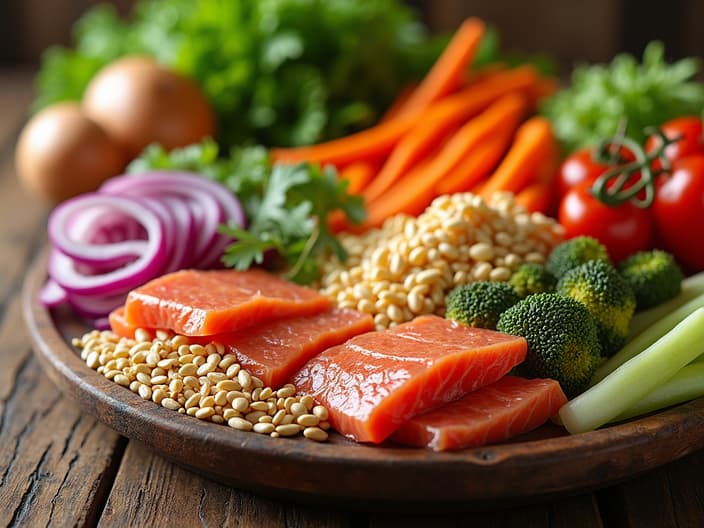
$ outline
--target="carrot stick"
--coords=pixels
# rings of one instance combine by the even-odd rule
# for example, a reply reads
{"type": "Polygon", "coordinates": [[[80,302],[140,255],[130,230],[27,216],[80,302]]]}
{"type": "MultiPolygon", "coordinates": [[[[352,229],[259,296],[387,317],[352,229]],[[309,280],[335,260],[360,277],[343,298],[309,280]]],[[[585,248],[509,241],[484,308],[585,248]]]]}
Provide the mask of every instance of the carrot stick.
{"type": "Polygon", "coordinates": [[[339,171],[339,178],[348,181],[347,192],[353,194],[359,194],[373,178],[377,170],[375,166],[371,163],[363,161],[359,161],[348,165],[339,171]]]}
{"type": "Polygon", "coordinates": [[[507,132],[497,134],[479,145],[474,149],[451,171],[437,184],[436,191],[437,195],[469,191],[478,183],[491,173],[500,161],[507,149],[514,131],[507,128],[507,132]]]}
{"type": "Polygon", "coordinates": [[[462,23],[441,55],[403,107],[401,113],[412,111],[418,109],[425,109],[432,103],[439,100],[448,94],[454,91],[461,85],[465,71],[473,60],[484,33],[484,23],[476,18],[468,18],[462,23]]]}
{"type": "Polygon", "coordinates": [[[513,131],[526,109],[526,99],[516,94],[509,94],[496,101],[484,112],[464,125],[441,149],[437,155],[424,164],[417,166],[376,199],[369,202],[367,209],[368,217],[364,227],[377,227],[388,217],[398,213],[419,214],[430,202],[435,195],[436,185],[451,171],[457,167],[470,150],[474,148],[491,135],[508,128],[513,131]]]}
{"type": "Polygon", "coordinates": [[[367,200],[374,200],[390,187],[420,159],[421,159],[433,148],[455,127],[483,110],[495,100],[509,92],[529,89],[536,80],[535,70],[524,68],[499,73],[454,96],[450,96],[424,113],[427,117],[402,137],[394,148],[378,174],[363,193],[367,200]],[[459,94],[467,94],[461,98],[459,94]]]}
{"type": "Polygon", "coordinates": [[[507,65],[497,62],[486,65],[479,69],[472,69],[466,71],[462,82],[465,87],[475,83],[485,80],[496,74],[507,70],[507,65]]]}
{"type": "Polygon", "coordinates": [[[295,162],[306,161],[332,164],[338,166],[360,160],[371,160],[388,155],[401,138],[414,126],[459,113],[466,117],[483,109],[496,99],[510,92],[530,90],[538,78],[536,70],[530,66],[523,66],[500,73],[449,96],[433,104],[424,111],[418,110],[408,111],[360,132],[335,140],[311,146],[290,148],[273,148],[270,153],[274,162],[295,162]]]}
{"type": "Polygon", "coordinates": [[[416,87],[415,85],[409,85],[402,90],[386,111],[381,117],[380,122],[384,122],[389,120],[399,115],[401,110],[411,96],[416,87]]]}
{"type": "Polygon", "coordinates": [[[324,143],[304,147],[284,148],[275,148],[269,151],[273,162],[293,163],[303,161],[316,162],[323,164],[342,165],[360,160],[368,160],[384,156],[390,151],[402,135],[418,121],[418,114],[407,113],[354,134],[324,143]]]}
{"type": "Polygon", "coordinates": [[[488,198],[494,191],[510,191],[516,193],[534,181],[535,176],[540,165],[549,156],[555,140],[550,124],[544,117],[536,116],[528,120],[519,127],[514,141],[502,162],[482,187],[481,194],[484,198],[488,198]]]}
{"type": "Polygon", "coordinates": [[[540,182],[536,182],[527,186],[517,194],[515,199],[517,203],[521,205],[529,212],[540,212],[546,214],[550,212],[553,203],[552,194],[552,186],[540,182]]]}
{"type": "Polygon", "coordinates": [[[407,172],[412,169],[414,164],[426,156],[431,151],[457,130],[458,124],[465,120],[463,117],[464,111],[438,117],[412,129],[400,140],[387,159],[376,176],[362,193],[367,201],[375,200],[386,191],[407,172]]]}

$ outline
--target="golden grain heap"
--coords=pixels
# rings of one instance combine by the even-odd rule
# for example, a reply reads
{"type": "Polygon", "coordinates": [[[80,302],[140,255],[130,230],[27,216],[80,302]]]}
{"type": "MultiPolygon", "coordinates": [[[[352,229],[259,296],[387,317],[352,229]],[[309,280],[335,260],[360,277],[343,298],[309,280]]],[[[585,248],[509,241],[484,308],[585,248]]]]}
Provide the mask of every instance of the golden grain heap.
{"type": "Polygon", "coordinates": [[[112,332],[94,330],[72,341],[74,346],[81,349],[81,356],[88,366],[109,379],[130,389],[144,399],[180,413],[220,424],[224,424],[241,431],[251,431],[276,437],[294,436],[300,434],[309,439],[323,442],[328,438],[328,409],[315,403],[312,397],[296,395],[295,385],[287,384],[277,390],[265,386],[261,380],[241,367],[234,355],[225,353],[225,347],[220,343],[213,342],[206,345],[191,344],[186,337],[159,331],[153,337],[146,330],[138,329],[134,339],[121,338],[112,332]]]}
{"type": "Polygon", "coordinates": [[[333,258],[321,263],[323,272],[320,284],[321,291],[342,307],[354,308],[373,315],[376,329],[391,327],[422,314],[444,315],[446,295],[456,286],[474,281],[508,281],[518,265],[524,262],[543,263],[554,246],[563,239],[563,229],[556,221],[539,213],[530,214],[517,204],[511,193],[498,193],[486,204],[479,196],[469,193],[440,196],[418,217],[398,215],[391,218],[379,229],[371,230],[359,236],[346,234],[339,239],[349,254],[344,264],[333,258]]]}

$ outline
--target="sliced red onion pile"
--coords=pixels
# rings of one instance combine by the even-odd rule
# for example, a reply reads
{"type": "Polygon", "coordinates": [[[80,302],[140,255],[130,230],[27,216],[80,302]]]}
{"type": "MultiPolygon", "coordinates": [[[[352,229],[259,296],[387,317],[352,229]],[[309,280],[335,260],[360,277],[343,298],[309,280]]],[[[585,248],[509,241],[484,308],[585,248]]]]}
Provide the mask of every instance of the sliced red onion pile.
{"type": "Polygon", "coordinates": [[[106,315],[124,302],[126,294],[132,289],[158,276],[181,269],[193,268],[204,269],[218,267],[225,248],[232,240],[216,231],[220,224],[233,222],[245,226],[244,212],[237,198],[223,185],[193,173],[159,171],[119,176],[106,181],[97,192],[80,195],[57,206],[49,217],[48,234],[52,246],[48,266],[49,279],[40,293],[40,301],[49,308],[66,302],[80,315],[104,324],[106,315]]]}

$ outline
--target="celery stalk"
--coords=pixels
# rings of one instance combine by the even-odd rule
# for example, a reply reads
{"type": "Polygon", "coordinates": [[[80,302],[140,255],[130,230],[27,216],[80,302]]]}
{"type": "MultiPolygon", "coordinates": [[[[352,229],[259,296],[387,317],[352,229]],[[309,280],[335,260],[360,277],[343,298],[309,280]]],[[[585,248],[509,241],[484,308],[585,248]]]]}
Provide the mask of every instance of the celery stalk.
{"type": "Polygon", "coordinates": [[[564,405],[559,411],[559,415],[566,429],[573,434],[589,431],[598,428],[624,412],[656,388],[671,378],[682,368],[704,352],[704,308],[698,308],[669,332],[645,350],[623,364],[597,384],[564,405]]]}
{"type": "Polygon", "coordinates": [[[616,417],[613,421],[623,420],[691,400],[704,395],[704,360],[698,360],[685,366],[666,382],[655,389],[638,402],[616,417]]]}
{"type": "Polygon", "coordinates": [[[704,307],[704,294],[697,297],[676,309],[653,324],[630,341],[618,352],[599,367],[593,376],[590,385],[594,385],[603,379],[621,365],[632,358],[651,345],[674,328],[680,322],[697,309],[704,307]]]}
{"type": "Polygon", "coordinates": [[[704,293],[704,272],[701,272],[686,278],[682,282],[682,291],[674,298],[659,305],[644,311],[636,313],[632,319],[629,328],[629,341],[649,327],[654,323],[681,306],[704,293]]]}

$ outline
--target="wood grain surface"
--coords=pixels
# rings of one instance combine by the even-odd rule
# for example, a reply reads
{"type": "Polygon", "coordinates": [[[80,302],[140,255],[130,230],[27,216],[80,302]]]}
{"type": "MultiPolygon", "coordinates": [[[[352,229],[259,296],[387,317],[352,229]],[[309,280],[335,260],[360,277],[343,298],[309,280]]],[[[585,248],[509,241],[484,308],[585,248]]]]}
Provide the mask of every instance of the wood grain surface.
{"type": "MultiPolygon", "coordinates": [[[[372,511],[363,501],[351,508],[304,506],[290,500],[274,500],[221,484],[175,465],[139,441],[129,440],[97,422],[72,399],[64,397],[33,356],[30,338],[22,320],[21,289],[27,270],[46,243],[45,224],[48,208],[29,197],[18,185],[12,162],[14,144],[32,96],[29,75],[15,72],[0,72],[0,289],[0,506],[0,526],[123,526],[176,527],[185,526],[292,527],[412,527],[416,526],[529,527],[636,527],[701,526],[704,515],[704,452],[701,445],[686,446],[692,453],[662,467],[596,491],[580,491],[571,496],[476,512],[453,512],[441,508],[420,514],[399,510],[372,511]]],[[[437,488],[451,490],[462,475],[436,483],[437,488]]],[[[277,469],[260,462],[259,471],[272,474],[277,469]]],[[[649,456],[646,451],[638,454],[646,464],[649,456]]]]}

